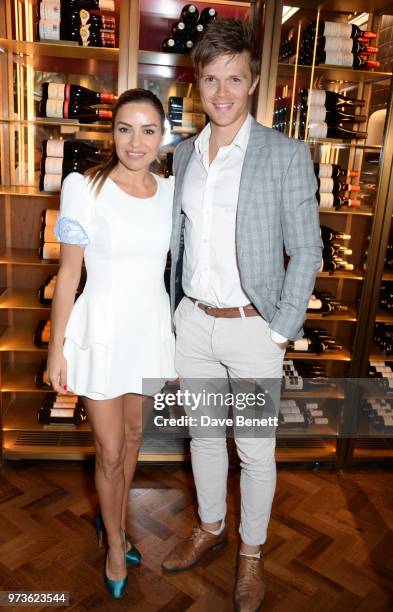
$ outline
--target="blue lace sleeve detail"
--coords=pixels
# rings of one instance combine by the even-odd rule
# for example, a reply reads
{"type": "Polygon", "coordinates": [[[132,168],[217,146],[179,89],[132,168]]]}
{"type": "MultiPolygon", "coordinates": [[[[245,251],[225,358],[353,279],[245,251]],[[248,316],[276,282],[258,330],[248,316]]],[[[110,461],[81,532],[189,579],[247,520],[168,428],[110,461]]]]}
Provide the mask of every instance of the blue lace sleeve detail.
{"type": "Polygon", "coordinates": [[[57,239],[61,242],[69,244],[73,244],[81,246],[87,246],[90,241],[88,235],[78,221],[71,219],[67,217],[58,217],[54,230],[55,235],[57,239]]]}

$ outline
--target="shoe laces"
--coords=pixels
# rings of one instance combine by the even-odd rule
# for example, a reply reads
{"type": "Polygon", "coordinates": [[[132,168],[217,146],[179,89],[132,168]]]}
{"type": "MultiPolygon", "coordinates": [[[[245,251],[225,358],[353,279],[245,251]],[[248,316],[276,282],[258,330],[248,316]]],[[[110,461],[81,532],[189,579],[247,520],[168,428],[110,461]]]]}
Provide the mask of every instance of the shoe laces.
{"type": "Polygon", "coordinates": [[[246,558],[247,568],[247,577],[254,578],[256,575],[259,559],[253,558],[246,558]]]}
{"type": "Polygon", "coordinates": [[[202,533],[202,529],[199,527],[194,527],[190,539],[190,540],[194,540],[198,538],[201,534],[202,533]]]}

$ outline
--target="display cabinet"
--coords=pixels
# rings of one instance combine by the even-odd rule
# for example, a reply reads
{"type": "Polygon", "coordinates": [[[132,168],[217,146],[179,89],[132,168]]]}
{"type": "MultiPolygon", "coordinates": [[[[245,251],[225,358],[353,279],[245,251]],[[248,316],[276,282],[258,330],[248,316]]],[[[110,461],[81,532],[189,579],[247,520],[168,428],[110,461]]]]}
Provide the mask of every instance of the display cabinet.
{"type": "MultiPolygon", "coordinates": [[[[389,183],[392,167],[391,143],[392,139],[391,102],[393,53],[391,43],[391,6],[389,2],[375,2],[372,14],[367,3],[344,1],[336,2],[291,2],[289,7],[280,2],[265,2],[265,34],[262,56],[268,69],[262,71],[260,88],[264,93],[258,99],[257,120],[292,137],[304,140],[309,144],[318,180],[320,222],[323,229],[325,270],[318,272],[315,289],[326,309],[308,310],[305,330],[313,339],[317,328],[320,342],[314,343],[319,352],[288,349],[286,356],[300,369],[303,360],[320,362],[336,391],[336,408],[331,405],[326,424],[312,428],[292,427],[283,441],[282,432],[278,434],[278,453],[288,437],[296,449],[292,456],[297,461],[309,451],[311,461],[330,461],[343,467],[363,441],[355,439],[359,432],[353,420],[361,411],[352,393],[347,394],[349,380],[366,376],[374,321],[389,321],[389,314],[376,311],[383,260],[390,228],[391,198],[389,183]],[[336,348],[326,344],[326,330],[336,343],[336,348]]],[[[307,393],[307,401],[319,403],[324,392],[307,393]]],[[[381,431],[378,441],[368,444],[387,448],[389,441],[381,442],[381,431]]],[[[292,392],[300,399],[305,395],[302,390],[292,392]]]]}

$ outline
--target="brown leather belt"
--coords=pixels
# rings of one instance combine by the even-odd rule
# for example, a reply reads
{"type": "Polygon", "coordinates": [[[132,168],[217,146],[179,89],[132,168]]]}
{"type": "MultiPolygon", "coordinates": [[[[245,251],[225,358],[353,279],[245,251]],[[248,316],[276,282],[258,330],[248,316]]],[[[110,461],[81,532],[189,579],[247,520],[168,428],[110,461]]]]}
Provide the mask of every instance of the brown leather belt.
{"type": "MultiPolygon", "coordinates": [[[[237,318],[241,317],[241,312],[239,307],[235,307],[221,308],[208,306],[202,303],[198,302],[198,307],[204,311],[208,315],[219,318],[237,318]]],[[[247,304],[249,305],[243,306],[244,315],[247,317],[252,316],[261,316],[257,309],[251,304],[247,304]]],[[[193,298],[188,298],[195,304],[197,300],[193,298]]]]}

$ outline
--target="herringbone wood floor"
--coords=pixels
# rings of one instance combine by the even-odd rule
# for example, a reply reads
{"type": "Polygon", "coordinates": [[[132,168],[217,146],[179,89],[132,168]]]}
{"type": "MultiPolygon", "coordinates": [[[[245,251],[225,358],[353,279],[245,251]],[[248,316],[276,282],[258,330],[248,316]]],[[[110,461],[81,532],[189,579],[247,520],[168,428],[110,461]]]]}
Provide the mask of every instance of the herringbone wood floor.
{"type": "MultiPolygon", "coordinates": [[[[213,554],[194,570],[174,576],[163,575],[160,569],[161,560],[179,538],[188,534],[196,519],[191,471],[188,467],[138,467],[137,476],[130,497],[130,531],[144,558],[140,568],[130,568],[127,596],[118,602],[108,598],[102,580],[104,550],[97,548],[92,522],[96,506],[92,464],[68,462],[16,462],[7,464],[0,473],[0,589],[50,590],[68,590],[70,594],[72,611],[94,610],[109,611],[122,609],[167,612],[232,610],[232,592],[234,580],[239,500],[237,472],[230,475],[228,507],[228,522],[231,536],[229,545],[221,552],[213,554]]],[[[351,473],[296,471],[280,469],[278,483],[265,553],[265,566],[268,578],[268,589],[263,610],[277,612],[350,612],[393,611],[393,473],[388,471],[366,471],[351,473]]],[[[32,607],[28,610],[51,610],[55,608],[32,607]]]]}

